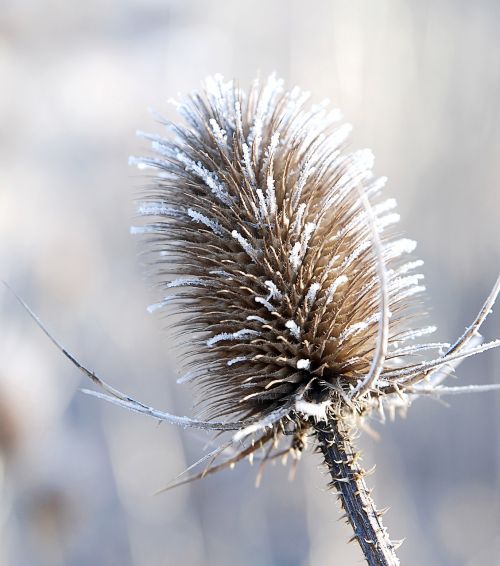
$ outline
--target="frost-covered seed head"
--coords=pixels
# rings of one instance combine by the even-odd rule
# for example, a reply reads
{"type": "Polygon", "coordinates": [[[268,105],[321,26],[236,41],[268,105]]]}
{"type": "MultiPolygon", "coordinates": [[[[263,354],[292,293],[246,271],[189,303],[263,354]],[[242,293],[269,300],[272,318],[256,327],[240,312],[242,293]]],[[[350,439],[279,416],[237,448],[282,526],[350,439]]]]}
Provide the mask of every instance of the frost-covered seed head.
{"type": "Polygon", "coordinates": [[[207,79],[202,93],[194,93],[177,106],[187,125],[166,123],[169,137],[141,134],[151,140],[156,156],[131,159],[134,164],[156,170],[149,191],[139,204],[139,213],[147,222],[133,232],[143,234],[158,283],[166,293],[150,310],[172,309],[173,303],[184,317],[183,328],[189,337],[187,366],[196,372],[190,382],[197,385],[199,406],[206,418],[228,417],[261,423],[248,428],[248,434],[271,427],[276,435],[282,429],[285,416],[303,428],[315,414],[350,415],[359,418],[395,398],[399,404],[407,386],[413,385],[447,362],[446,353],[461,358],[457,352],[446,351],[425,367],[415,363],[414,354],[433,349],[414,342],[435,330],[432,326],[415,326],[423,295],[422,275],[413,272],[423,264],[411,257],[416,245],[413,240],[395,238],[394,224],[399,220],[394,199],[382,199],[381,191],[387,179],[374,177],[371,150],[349,151],[344,145],[351,126],[338,124],[339,112],[328,112],[325,105],[307,106],[308,95],[299,89],[284,90],[283,83],[272,75],[263,85],[256,82],[247,93],[219,76],[207,79]],[[319,404],[321,411],[311,410],[311,404],[319,404]]]}

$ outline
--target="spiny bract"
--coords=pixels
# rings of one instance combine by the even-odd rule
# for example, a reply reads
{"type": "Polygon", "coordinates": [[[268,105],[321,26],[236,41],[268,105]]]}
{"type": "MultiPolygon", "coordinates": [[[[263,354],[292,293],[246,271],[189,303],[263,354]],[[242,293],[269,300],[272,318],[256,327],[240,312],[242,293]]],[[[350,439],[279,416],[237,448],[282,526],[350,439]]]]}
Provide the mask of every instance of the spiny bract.
{"type": "Polygon", "coordinates": [[[202,94],[196,92],[175,105],[187,126],[164,122],[171,134],[169,139],[139,132],[151,142],[156,155],[130,159],[133,164],[156,171],[152,184],[139,204],[139,214],[151,219],[131,231],[146,234],[147,249],[160,286],[168,293],[150,311],[176,306],[182,315],[190,351],[189,372],[181,381],[191,381],[198,386],[200,408],[205,419],[228,419],[226,429],[241,429],[235,436],[240,440],[256,432],[255,443],[240,452],[232,462],[284,433],[292,433],[291,448],[297,448],[311,423],[340,416],[355,421],[375,409],[405,405],[419,392],[435,390],[450,371],[450,363],[498,344],[479,345],[477,329],[487,314],[482,311],[465,335],[454,344],[416,341],[433,333],[436,327],[417,324],[425,288],[418,270],[424,263],[412,257],[416,242],[398,236],[396,202],[380,195],[386,179],[373,177],[373,156],[370,150],[347,152],[344,145],[352,127],[340,124],[340,111],[327,109],[327,103],[309,105],[309,94],[297,88],[284,91],[282,81],[272,76],[262,85],[256,80],[248,93],[218,76],[207,79],[202,94]],[[416,363],[413,357],[434,350],[439,357],[416,363]]]}

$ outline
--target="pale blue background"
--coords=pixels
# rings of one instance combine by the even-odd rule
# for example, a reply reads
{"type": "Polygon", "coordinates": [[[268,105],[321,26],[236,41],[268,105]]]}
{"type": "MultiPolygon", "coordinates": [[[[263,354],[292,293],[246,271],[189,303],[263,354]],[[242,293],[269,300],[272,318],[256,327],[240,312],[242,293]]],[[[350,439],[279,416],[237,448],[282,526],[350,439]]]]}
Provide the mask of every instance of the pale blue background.
{"type": "MultiPolygon", "coordinates": [[[[218,71],[247,85],[256,72],[278,71],[291,87],[297,83],[340,106],[355,127],[351,146],[374,148],[377,173],[389,175],[387,195],[398,198],[405,233],[419,241],[418,254],[424,258],[432,320],[439,326],[437,339],[453,341],[474,317],[496,276],[500,263],[499,220],[500,192],[500,4],[495,1],[294,1],[90,0],[83,2],[2,0],[0,7],[0,277],[9,281],[31,304],[66,346],[113,384],[157,406],[184,414],[190,411],[191,395],[175,384],[176,364],[172,337],[162,332],[162,322],[144,311],[154,297],[143,280],[128,227],[133,213],[132,198],[143,182],[136,171],[127,167],[127,155],[140,153],[146,145],[134,136],[135,129],[158,130],[147,110],[149,105],[171,116],[167,98],[198,86],[203,76],[218,71]]],[[[318,456],[306,453],[293,484],[281,466],[269,469],[259,490],[253,488],[255,472],[246,462],[235,470],[162,496],[151,495],[202,453],[204,437],[151,422],[77,393],[84,381],[33,325],[4,289],[0,293],[0,565],[154,565],[347,565],[361,563],[358,547],[345,544],[351,533],[338,519],[337,503],[324,489],[326,479],[317,471],[318,456]]],[[[380,506],[392,506],[385,519],[393,538],[408,537],[400,552],[403,565],[488,566],[500,563],[500,393],[451,399],[449,408],[425,399],[411,408],[407,419],[376,428],[384,435],[380,443],[363,436],[366,467],[377,462],[374,497],[380,506]]],[[[460,384],[500,381],[500,354],[491,352],[460,367],[460,384]]],[[[499,312],[483,329],[490,338],[500,337],[499,312]]]]}

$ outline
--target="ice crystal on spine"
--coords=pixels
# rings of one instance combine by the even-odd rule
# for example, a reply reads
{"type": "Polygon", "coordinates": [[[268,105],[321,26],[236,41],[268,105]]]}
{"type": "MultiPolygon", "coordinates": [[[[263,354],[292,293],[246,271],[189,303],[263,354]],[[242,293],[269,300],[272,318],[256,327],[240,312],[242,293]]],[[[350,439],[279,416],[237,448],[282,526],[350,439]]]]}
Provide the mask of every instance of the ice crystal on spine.
{"type": "MultiPolygon", "coordinates": [[[[165,297],[150,310],[176,306],[184,316],[184,328],[193,338],[189,366],[196,370],[191,382],[198,385],[200,405],[208,421],[191,421],[206,428],[240,429],[233,440],[254,439],[221,467],[234,463],[269,442],[268,458],[280,439],[293,438],[289,449],[295,454],[304,434],[314,428],[320,441],[331,442],[332,429],[318,429],[318,420],[345,432],[342,423],[355,423],[372,412],[415,399],[422,381],[449,363],[498,345],[496,341],[480,346],[472,342],[498,293],[499,282],[472,327],[454,345],[414,343],[435,330],[433,326],[418,326],[418,313],[425,287],[421,283],[422,275],[409,273],[424,263],[411,257],[417,244],[411,239],[396,239],[393,225],[399,220],[394,199],[382,200],[381,191],[387,179],[373,175],[374,158],[370,149],[346,153],[344,144],[352,126],[338,125],[339,111],[327,112],[325,104],[307,107],[308,94],[297,88],[287,91],[274,75],[261,86],[257,80],[248,93],[218,75],[207,79],[203,93],[194,93],[177,105],[186,126],[167,124],[174,137],[140,134],[151,141],[156,157],[132,158],[131,163],[157,171],[153,190],[138,206],[145,225],[131,230],[142,235],[162,290],[176,289],[175,301],[165,297]],[[439,356],[415,363],[415,354],[439,349],[439,356]],[[214,418],[232,418],[231,423],[213,423],[214,418]]],[[[365,538],[377,538],[378,545],[388,544],[382,528],[366,531],[365,538]]],[[[425,381],[426,395],[433,382],[425,381]]]]}

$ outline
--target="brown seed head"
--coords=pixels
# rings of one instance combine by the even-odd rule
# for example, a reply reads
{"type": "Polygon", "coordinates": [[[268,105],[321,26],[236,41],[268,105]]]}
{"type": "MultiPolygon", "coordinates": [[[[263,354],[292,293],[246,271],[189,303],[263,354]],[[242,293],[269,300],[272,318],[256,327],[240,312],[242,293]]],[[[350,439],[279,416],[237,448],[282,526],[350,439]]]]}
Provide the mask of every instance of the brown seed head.
{"type": "Polygon", "coordinates": [[[271,426],[274,433],[284,429],[284,417],[290,417],[297,427],[307,426],[308,419],[324,419],[331,415],[363,416],[376,407],[408,403],[417,383],[434,372],[444,365],[466,355],[444,343],[416,343],[436,330],[432,325],[409,328],[422,306],[423,276],[415,271],[424,263],[411,257],[417,243],[399,236],[395,226],[399,219],[394,199],[383,199],[381,193],[386,179],[373,177],[373,156],[370,150],[347,152],[345,142],[351,128],[348,124],[339,125],[340,113],[324,104],[309,105],[309,94],[297,88],[285,91],[281,81],[272,76],[262,86],[257,80],[248,93],[217,76],[207,79],[202,94],[195,93],[176,105],[186,126],[164,122],[171,134],[169,138],[141,133],[153,143],[154,157],[131,158],[134,164],[157,171],[152,186],[139,204],[139,213],[148,219],[145,225],[131,229],[146,236],[147,248],[165,296],[149,310],[177,307],[190,341],[190,377],[198,388],[200,404],[208,418],[229,416],[254,423],[241,436],[271,426]],[[440,353],[437,359],[415,363],[415,355],[434,350],[440,353]]]}

